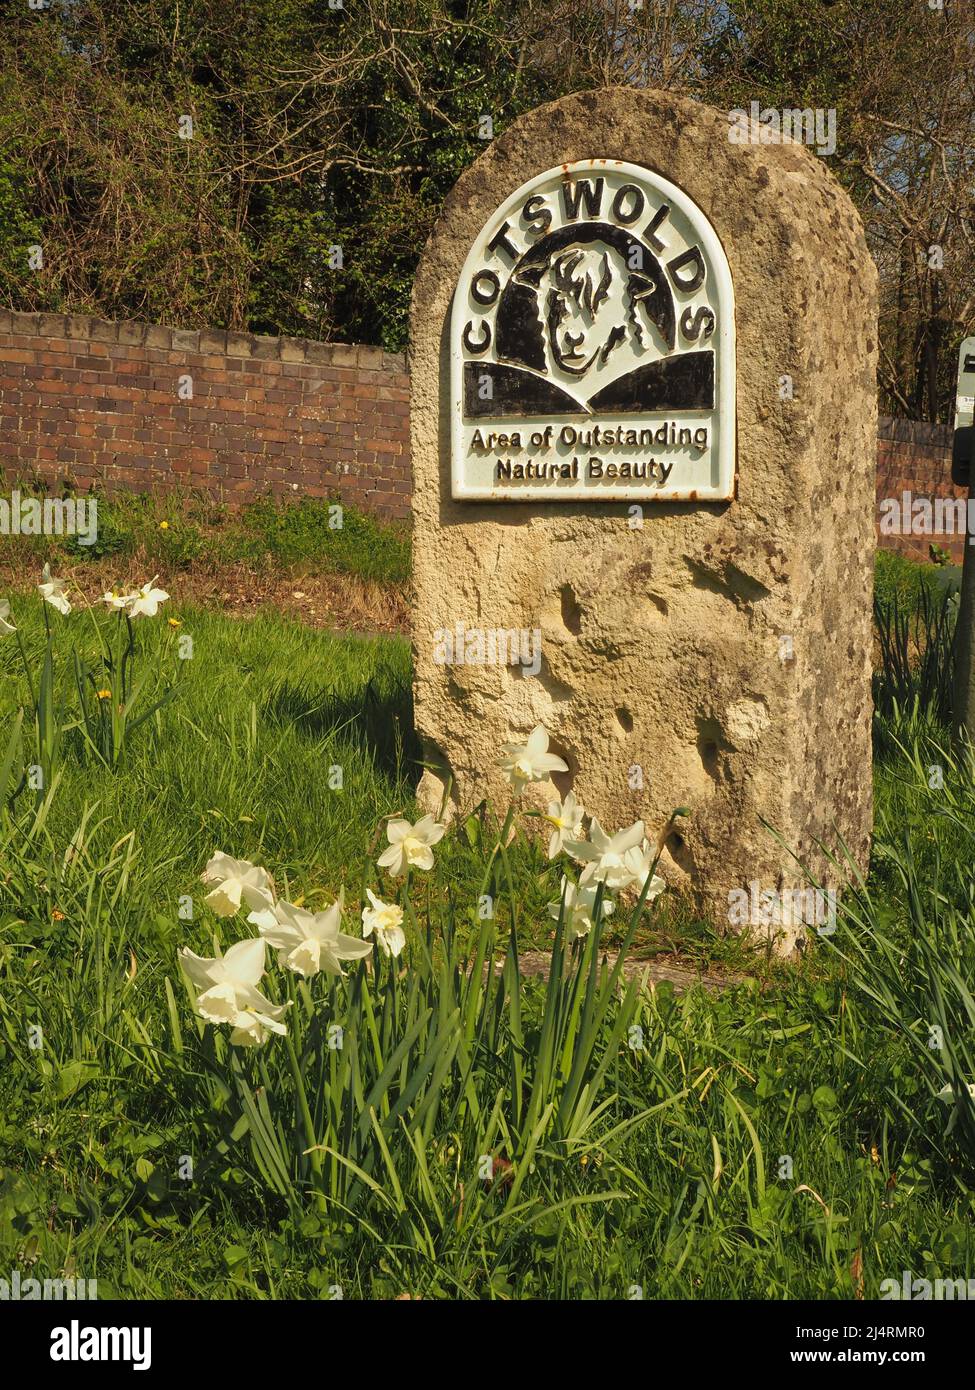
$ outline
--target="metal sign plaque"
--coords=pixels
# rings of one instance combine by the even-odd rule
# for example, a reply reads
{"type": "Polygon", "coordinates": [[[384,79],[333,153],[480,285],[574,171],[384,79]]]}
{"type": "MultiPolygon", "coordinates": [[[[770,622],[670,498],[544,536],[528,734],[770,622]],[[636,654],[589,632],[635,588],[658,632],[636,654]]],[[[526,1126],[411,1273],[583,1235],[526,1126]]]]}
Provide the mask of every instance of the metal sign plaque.
{"type": "Polygon", "coordinates": [[[450,326],[452,497],[472,501],[609,501],[722,500],[732,498],[735,484],[735,336],[733,286],[724,249],[706,217],[685,193],[653,171],[627,163],[596,159],[560,166],[530,180],[511,195],[484,227],[468,255],[454,297],[450,326]]]}

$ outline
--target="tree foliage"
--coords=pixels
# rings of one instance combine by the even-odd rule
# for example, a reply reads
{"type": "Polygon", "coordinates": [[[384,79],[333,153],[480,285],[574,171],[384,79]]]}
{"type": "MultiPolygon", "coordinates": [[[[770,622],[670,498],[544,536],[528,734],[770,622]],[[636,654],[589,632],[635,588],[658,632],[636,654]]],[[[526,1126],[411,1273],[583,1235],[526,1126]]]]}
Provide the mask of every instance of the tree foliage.
{"type": "Polygon", "coordinates": [[[881,274],[881,405],[892,413],[936,419],[950,415],[956,347],[975,316],[975,17],[963,0],[944,0],[943,9],[915,0],[584,0],[48,0],[41,10],[10,0],[0,7],[0,285],[6,306],[403,346],[414,265],[445,197],[461,172],[521,112],[565,92],[610,84],[669,88],[720,107],[821,108],[836,112],[837,149],[827,159],[860,208],[881,274]],[[30,245],[42,247],[43,266],[29,264],[30,245]]]}

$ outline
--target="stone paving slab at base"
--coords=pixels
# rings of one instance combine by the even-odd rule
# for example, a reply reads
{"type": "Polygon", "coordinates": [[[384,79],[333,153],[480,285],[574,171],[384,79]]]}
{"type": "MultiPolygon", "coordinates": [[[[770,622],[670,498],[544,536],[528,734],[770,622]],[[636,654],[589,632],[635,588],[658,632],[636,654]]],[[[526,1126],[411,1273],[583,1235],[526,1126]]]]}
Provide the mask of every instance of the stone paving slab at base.
{"type": "MultiPolygon", "coordinates": [[[[622,972],[625,979],[641,978],[648,989],[665,982],[672,984],[677,992],[683,992],[697,985],[711,992],[732,987],[743,982],[746,977],[738,974],[722,974],[718,972],[702,972],[680,966],[645,959],[629,958],[624,961],[622,972]]],[[[548,980],[551,958],[547,951],[529,951],[519,954],[519,971],[525,979],[537,978],[548,980]]],[[[618,959],[618,953],[608,951],[601,959],[611,971],[618,959]]],[[[494,961],[494,973],[499,976],[504,966],[504,959],[494,961]]]]}

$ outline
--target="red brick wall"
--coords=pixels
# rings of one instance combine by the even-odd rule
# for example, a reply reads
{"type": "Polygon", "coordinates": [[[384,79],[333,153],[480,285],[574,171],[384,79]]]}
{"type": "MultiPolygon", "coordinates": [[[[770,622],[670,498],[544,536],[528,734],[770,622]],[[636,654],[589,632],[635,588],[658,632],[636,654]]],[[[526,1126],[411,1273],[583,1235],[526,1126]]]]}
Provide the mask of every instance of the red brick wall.
{"type": "Polygon", "coordinates": [[[39,478],[55,485],[68,478],[77,489],[164,491],[182,486],[232,503],[262,495],[336,497],[391,518],[408,518],[411,492],[408,434],[409,386],[404,357],[373,348],[213,331],[184,331],[132,322],[111,323],[83,317],[0,312],[0,465],[7,488],[39,478]],[[180,399],[180,377],[192,378],[192,399],[180,399]]]}
{"type": "MultiPolygon", "coordinates": [[[[164,491],[181,486],[233,503],[269,493],[278,497],[335,496],[391,519],[410,516],[409,383],[404,357],[373,348],[213,331],[184,331],[133,322],[112,323],[84,317],[0,312],[0,464],[6,488],[40,478],[53,486],[67,479],[78,489],[164,491]],[[180,376],[192,377],[192,400],[179,398],[180,376]]],[[[877,501],[910,492],[915,497],[961,496],[950,482],[950,432],[942,427],[881,419],[878,440],[877,501]]],[[[878,541],[883,545],[926,560],[931,540],[960,560],[963,538],[880,535],[878,511],[878,541]]]]}
{"type": "Polygon", "coordinates": [[[967,492],[954,486],[951,480],[951,428],[910,421],[880,418],[878,434],[877,498],[877,543],[915,559],[929,560],[929,548],[932,543],[949,553],[954,563],[961,563],[964,550],[964,535],[938,534],[882,534],[880,530],[880,502],[889,498],[899,500],[902,519],[905,511],[903,493],[911,493],[911,500],[945,498],[967,498],[967,492]]]}

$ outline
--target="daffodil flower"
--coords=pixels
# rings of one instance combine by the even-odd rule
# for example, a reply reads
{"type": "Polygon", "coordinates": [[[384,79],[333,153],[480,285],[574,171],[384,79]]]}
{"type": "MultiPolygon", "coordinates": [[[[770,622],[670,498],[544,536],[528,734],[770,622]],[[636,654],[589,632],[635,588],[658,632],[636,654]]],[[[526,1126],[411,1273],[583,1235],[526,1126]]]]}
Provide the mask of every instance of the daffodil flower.
{"type": "Polygon", "coordinates": [[[611,836],[604,831],[597,818],[593,817],[590,830],[590,841],[570,841],[565,844],[570,855],[585,866],[580,878],[580,884],[603,882],[609,890],[618,890],[626,887],[633,882],[634,869],[627,864],[625,857],[627,851],[641,844],[644,838],[644,826],[642,821],[638,821],[626,829],[611,836]]]}
{"type": "Polygon", "coordinates": [[[580,840],[582,836],[582,821],[585,813],[583,805],[577,802],[573,792],[569,791],[563,800],[549,803],[545,819],[554,827],[548,844],[548,856],[551,861],[563,850],[567,840],[580,840]]]}
{"type": "MultiPolygon", "coordinates": [[[[944,1086],[938,1093],[937,1098],[947,1103],[953,1103],[956,1099],[956,1094],[950,1082],[944,1086]]],[[[975,1100],[975,1083],[966,1083],[966,1087],[968,1094],[971,1099],[975,1100]]]]}
{"type": "Polygon", "coordinates": [[[37,587],[44,600],[64,615],[68,615],[72,610],[71,604],[65,595],[66,581],[52,577],[49,563],[45,563],[42,574],[42,581],[37,587]]]}
{"type": "Polygon", "coordinates": [[[287,1029],[280,1021],[289,1005],[275,1005],[263,996],[256,987],[264,974],[265,944],[261,938],[253,938],[233,945],[223,956],[202,959],[184,947],[179,954],[181,964],[196,994],[195,1005],[197,1013],[210,1023],[232,1025],[230,1041],[235,1045],[255,1046],[265,1042],[269,1032],[285,1035],[287,1029]]]}
{"type": "Polygon", "coordinates": [[[150,617],[156,616],[160,603],[168,600],[169,595],[166,591],[154,587],[156,576],[142,586],[133,596],[129,614],[133,618],[143,615],[150,617]]]}
{"type": "Polygon", "coordinates": [[[367,889],[366,892],[371,906],[362,909],[363,936],[370,936],[373,932],[381,948],[386,954],[396,958],[405,947],[406,938],[402,929],[403,909],[397,905],[385,903],[367,889]]]}
{"type": "Polygon", "coordinates": [[[9,600],[0,600],[0,635],[9,635],[17,631],[15,626],[10,620],[11,612],[9,600]]]}
{"type": "Polygon", "coordinates": [[[428,814],[422,818],[414,825],[404,819],[391,820],[387,824],[387,836],[390,844],[377,860],[379,868],[388,868],[391,874],[396,877],[404,875],[409,867],[427,870],[433,867],[434,861],[432,846],[440,841],[445,832],[445,826],[436,822],[433,816],[428,814]]]}
{"type": "Polygon", "coordinates": [[[623,857],[624,866],[631,875],[630,884],[640,893],[649,877],[650,883],[644,902],[650,902],[666,889],[666,883],[664,879],[653,873],[653,863],[657,850],[644,839],[640,846],[634,846],[624,852],[623,857]]]}
{"type": "MultiPolygon", "coordinates": [[[[561,899],[548,904],[548,914],[558,921],[564,898],[564,913],[563,920],[568,941],[587,935],[592,929],[595,913],[595,901],[599,884],[576,885],[563,876],[561,883],[561,899]]],[[[613,912],[613,902],[604,897],[600,907],[601,916],[605,918],[613,912]]]]}
{"type": "Polygon", "coordinates": [[[344,898],[344,890],[336,902],[323,912],[313,913],[285,901],[279,901],[272,910],[253,913],[249,920],[257,924],[263,939],[279,952],[279,964],[306,978],[321,972],[343,976],[342,962],[360,959],[371,953],[373,943],[342,933],[340,929],[344,898]]]}
{"type": "Polygon", "coordinates": [[[111,608],[118,610],[128,609],[136,599],[137,595],[134,591],[112,590],[104,592],[101,600],[111,608]]]}
{"type": "Polygon", "coordinates": [[[253,911],[272,908],[274,901],[272,880],[266,870],[245,860],[237,860],[222,852],[217,852],[209,860],[201,877],[204,883],[213,886],[205,898],[206,903],[221,917],[233,916],[244,904],[253,911]]]}
{"type": "Polygon", "coordinates": [[[548,752],[549,735],[542,725],[536,725],[525,744],[505,743],[502,747],[499,765],[517,793],[526,783],[547,779],[553,771],[568,771],[567,764],[559,757],[548,752]]]}

